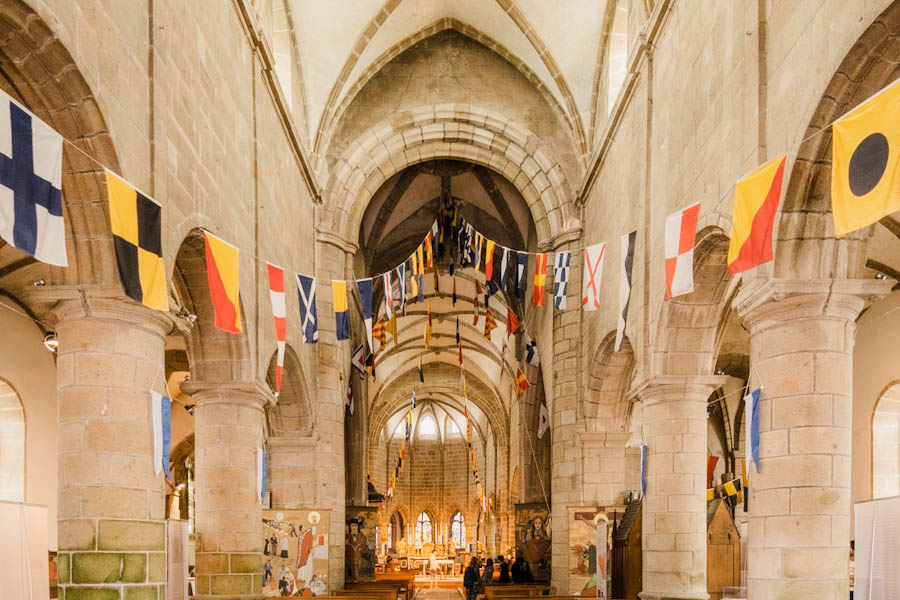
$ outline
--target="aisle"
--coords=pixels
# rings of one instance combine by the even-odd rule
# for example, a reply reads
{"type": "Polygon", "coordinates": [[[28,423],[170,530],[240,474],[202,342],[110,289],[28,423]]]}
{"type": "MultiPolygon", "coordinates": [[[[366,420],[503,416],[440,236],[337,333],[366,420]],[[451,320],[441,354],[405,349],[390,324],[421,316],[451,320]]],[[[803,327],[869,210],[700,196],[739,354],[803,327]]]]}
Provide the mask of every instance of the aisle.
{"type": "Polygon", "coordinates": [[[462,600],[463,596],[459,589],[460,588],[434,588],[436,589],[425,588],[417,591],[415,600],[462,600]]]}

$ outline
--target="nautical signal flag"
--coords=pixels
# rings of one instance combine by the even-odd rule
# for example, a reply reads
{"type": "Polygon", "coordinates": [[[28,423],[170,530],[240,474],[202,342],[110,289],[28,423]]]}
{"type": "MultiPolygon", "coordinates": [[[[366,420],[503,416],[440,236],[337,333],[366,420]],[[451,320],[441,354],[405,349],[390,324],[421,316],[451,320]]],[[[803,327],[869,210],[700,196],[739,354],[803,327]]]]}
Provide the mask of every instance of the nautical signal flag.
{"type": "Polygon", "coordinates": [[[479,299],[483,291],[481,285],[476,279],[474,283],[475,291],[473,297],[473,326],[477,326],[479,318],[479,299]]]}
{"type": "Polygon", "coordinates": [[[257,493],[260,505],[264,505],[267,486],[267,456],[265,451],[263,448],[257,447],[257,493]]]}
{"type": "Polygon", "coordinates": [[[341,340],[349,339],[350,335],[350,327],[346,281],[342,281],[332,280],[332,286],[333,306],[335,315],[336,339],[341,340]]]}
{"type": "Polygon", "coordinates": [[[356,281],[360,299],[360,303],[362,315],[366,329],[368,345],[370,352],[375,352],[373,340],[373,312],[372,301],[373,283],[372,278],[365,278],[356,281]]]}
{"type": "Polygon", "coordinates": [[[740,477],[727,482],[723,486],[723,490],[730,503],[735,506],[742,501],[742,487],[740,477]]]}
{"type": "Polygon", "coordinates": [[[485,277],[488,282],[493,278],[493,265],[495,242],[487,239],[485,247],[485,277]]]}
{"type": "Polygon", "coordinates": [[[426,267],[429,269],[433,267],[433,256],[432,237],[430,231],[426,236],[424,242],[424,248],[426,259],[426,267]]]}
{"type": "Polygon", "coordinates": [[[360,379],[364,378],[366,371],[366,359],[363,344],[360,344],[354,352],[351,358],[351,366],[359,372],[360,379]]]}
{"type": "Polygon", "coordinates": [[[486,314],[484,332],[484,337],[490,339],[492,330],[496,328],[496,322],[494,317],[490,310],[487,308],[485,312],[486,314]]]}
{"type": "Polygon", "coordinates": [[[397,274],[399,293],[399,302],[405,316],[406,306],[408,302],[408,292],[406,274],[406,263],[404,262],[397,267],[397,274]]]}
{"type": "Polygon", "coordinates": [[[525,252],[517,252],[516,256],[515,289],[515,296],[520,299],[525,299],[525,289],[526,271],[528,259],[528,254],[525,252]]]}
{"type": "Polygon", "coordinates": [[[512,309],[509,306],[507,309],[506,332],[507,338],[520,327],[521,323],[516,316],[512,309]]]}
{"type": "Polygon", "coordinates": [[[700,203],[698,202],[667,217],[665,225],[665,240],[664,244],[666,283],[666,297],[670,298],[690,293],[694,291],[693,274],[693,254],[696,230],[700,208],[700,203]]]}
{"type": "Polygon", "coordinates": [[[382,274],[384,290],[384,301],[386,317],[389,319],[393,316],[394,312],[393,299],[392,271],[389,271],[382,274]]]}
{"type": "Polygon", "coordinates": [[[42,262],[59,266],[68,266],[67,259],[61,189],[62,167],[62,136],[19,104],[7,94],[0,90],[0,187],[2,191],[0,205],[0,236],[11,245],[27,253],[42,262]]]}
{"type": "Polygon", "coordinates": [[[898,80],[833,123],[831,194],[835,233],[838,237],[871,224],[892,213],[900,210],[900,80],[898,80]]]}
{"type": "Polygon", "coordinates": [[[317,343],[318,337],[316,300],[316,280],[312,277],[296,274],[297,281],[301,326],[304,338],[304,342],[308,344],[317,343]]]}
{"type": "Polygon", "coordinates": [[[536,255],[535,268],[533,283],[533,305],[538,306],[544,306],[544,299],[546,287],[547,257],[547,253],[540,253],[536,255]]]}
{"type": "Polygon", "coordinates": [[[539,366],[540,362],[538,348],[535,340],[526,334],[525,339],[524,351],[525,355],[525,363],[535,366],[539,366]]]}
{"type": "Polygon", "coordinates": [[[204,232],[205,244],[205,255],[209,288],[215,316],[214,323],[216,327],[227,332],[238,334],[242,331],[240,312],[240,281],[239,276],[240,250],[208,232],[204,232]]]}
{"type": "Polygon", "coordinates": [[[555,254],[554,275],[554,302],[556,310],[565,310],[567,307],[566,298],[571,258],[571,252],[558,252],[555,254]]]}
{"type": "Polygon", "coordinates": [[[420,383],[425,383],[424,373],[422,361],[422,356],[420,355],[418,359],[418,375],[420,383]]]}
{"type": "Polygon", "coordinates": [[[503,246],[501,254],[500,275],[499,288],[505,290],[508,278],[510,256],[511,250],[503,246]]]}
{"type": "Polygon", "coordinates": [[[391,317],[386,323],[385,328],[386,332],[391,334],[393,340],[396,345],[398,337],[397,320],[397,315],[395,312],[391,317]]]}
{"type": "Polygon", "coordinates": [[[757,473],[759,472],[760,462],[759,441],[760,443],[760,403],[761,389],[759,388],[744,397],[745,403],[746,443],[746,461],[755,464],[757,473]]]}
{"type": "Polygon", "coordinates": [[[541,404],[539,414],[539,421],[537,431],[537,438],[541,439],[550,427],[550,416],[546,404],[542,401],[541,404]]]}
{"type": "Polygon", "coordinates": [[[276,337],[277,350],[276,361],[276,395],[280,393],[282,380],[286,339],[286,308],[284,278],[284,270],[279,266],[266,262],[270,296],[276,337]]]}
{"type": "Polygon", "coordinates": [[[153,438],[153,457],[154,471],[157,476],[163,471],[167,480],[171,480],[170,465],[171,423],[171,399],[151,390],[151,411],[153,438]]]}
{"type": "Polygon", "coordinates": [[[424,346],[427,351],[430,347],[432,336],[433,321],[432,320],[432,311],[431,304],[429,301],[428,308],[427,319],[424,334],[424,346]]]}
{"type": "Polygon", "coordinates": [[[162,256],[161,229],[161,206],[107,169],[107,191],[111,226],[119,274],[126,295],[150,308],[165,311],[169,308],[165,268],[162,256]]]}
{"type": "Polygon", "coordinates": [[[380,346],[379,350],[383,349],[383,347],[387,344],[386,325],[385,317],[381,317],[373,327],[372,334],[374,339],[380,341],[380,346]]]}
{"type": "Polygon", "coordinates": [[[715,489],[713,488],[707,488],[707,501],[712,501],[715,497],[715,489]]]}
{"type": "Polygon", "coordinates": [[[633,231],[620,237],[621,256],[622,264],[620,274],[619,313],[615,344],[615,350],[617,353],[621,349],[627,322],[627,315],[629,307],[632,284],[632,273],[634,261],[634,252],[637,232],[633,231]]]}
{"type": "Polygon", "coordinates": [[[517,398],[521,396],[530,385],[521,369],[517,368],[516,378],[515,385],[516,385],[515,389],[517,398]]]}
{"type": "Polygon", "coordinates": [[[584,264],[583,283],[582,306],[584,310],[589,311],[599,310],[600,306],[600,287],[606,250],[606,243],[603,242],[584,248],[584,264]]]}
{"type": "Polygon", "coordinates": [[[733,212],[733,229],[727,257],[728,269],[730,273],[739,273],[772,260],[773,256],[772,245],[773,225],[780,199],[786,156],[783,155],[763,165],[735,185],[735,196],[733,212]]]}

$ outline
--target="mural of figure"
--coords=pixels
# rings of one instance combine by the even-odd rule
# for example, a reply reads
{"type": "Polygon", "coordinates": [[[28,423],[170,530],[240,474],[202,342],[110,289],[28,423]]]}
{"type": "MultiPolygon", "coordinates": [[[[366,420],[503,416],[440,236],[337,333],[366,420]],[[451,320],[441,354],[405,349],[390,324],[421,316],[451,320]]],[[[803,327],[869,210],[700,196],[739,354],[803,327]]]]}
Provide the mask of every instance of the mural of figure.
{"type": "Polygon", "coordinates": [[[315,532],[308,527],[300,525],[298,534],[297,573],[297,577],[298,587],[309,587],[313,576],[313,550],[315,542],[315,532]]]}
{"type": "Polygon", "coordinates": [[[525,554],[528,560],[535,563],[539,563],[544,557],[551,544],[551,539],[542,517],[538,516],[533,519],[530,527],[526,533],[524,538],[525,554]]]}
{"type": "Polygon", "coordinates": [[[367,542],[366,536],[360,530],[359,522],[354,520],[348,523],[347,536],[345,546],[345,552],[347,576],[349,580],[355,580],[360,576],[363,556],[366,550],[367,542]]]}

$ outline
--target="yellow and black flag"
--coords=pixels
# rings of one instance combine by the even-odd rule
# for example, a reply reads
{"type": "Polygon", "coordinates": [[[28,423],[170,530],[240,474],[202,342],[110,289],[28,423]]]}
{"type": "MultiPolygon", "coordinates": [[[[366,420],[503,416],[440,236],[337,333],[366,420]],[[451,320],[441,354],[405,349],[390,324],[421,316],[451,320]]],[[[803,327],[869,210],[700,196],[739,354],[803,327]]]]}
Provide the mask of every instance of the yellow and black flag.
{"type": "Polygon", "coordinates": [[[724,495],[728,498],[729,502],[732,506],[735,506],[742,501],[742,487],[740,478],[737,478],[727,482],[723,486],[724,495]]]}
{"type": "Polygon", "coordinates": [[[833,123],[833,156],[831,189],[835,234],[840,236],[872,224],[893,212],[900,211],[900,79],[833,123]]]}
{"type": "Polygon", "coordinates": [[[161,206],[107,169],[107,188],[111,226],[120,277],[126,295],[150,308],[165,311],[169,309],[166,278],[161,245],[161,206]]]}

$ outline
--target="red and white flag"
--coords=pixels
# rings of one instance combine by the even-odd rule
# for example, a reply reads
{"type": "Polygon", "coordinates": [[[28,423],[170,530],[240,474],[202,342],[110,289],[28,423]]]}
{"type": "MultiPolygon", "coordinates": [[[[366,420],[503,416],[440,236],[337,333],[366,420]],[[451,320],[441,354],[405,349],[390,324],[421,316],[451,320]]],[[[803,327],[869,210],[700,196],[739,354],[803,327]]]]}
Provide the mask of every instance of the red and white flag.
{"type": "Polygon", "coordinates": [[[392,271],[389,271],[383,274],[384,292],[385,297],[384,299],[386,315],[386,321],[391,319],[394,313],[393,303],[392,282],[392,271]]]}
{"type": "Polygon", "coordinates": [[[276,394],[280,393],[283,371],[286,337],[286,309],[284,279],[284,271],[281,267],[267,262],[267,268],[270,296],[274,321],[277,345],[276,374],[276,394]]]}
{"type": "Polygon", "coordinates": [[[694,292],[693,271],[693,254],[696,230],[700,208],[699,202],[669,216],[666,220],[665,233],[665,260],[666,282],[666,297],[670,298],[694,292]]]}
{"type": "Polygon", "coordinates": [[[600,309],[600,287],[602,276],[604,260],[606,255],[606,243],[604,242],[584,248],[584,264],[583,285],[582,306],[584,310],[591,311],[600,309]]]}

